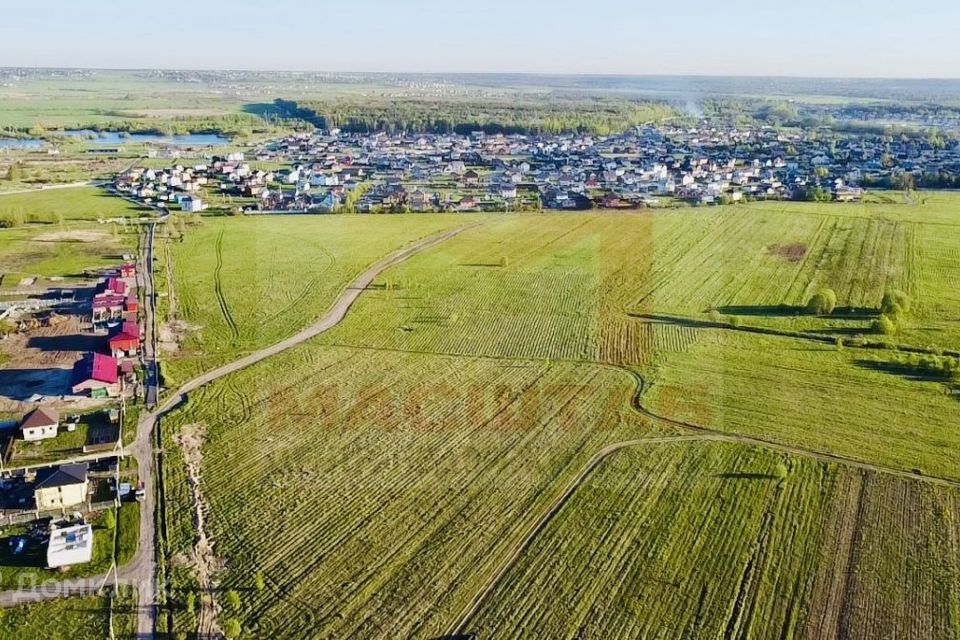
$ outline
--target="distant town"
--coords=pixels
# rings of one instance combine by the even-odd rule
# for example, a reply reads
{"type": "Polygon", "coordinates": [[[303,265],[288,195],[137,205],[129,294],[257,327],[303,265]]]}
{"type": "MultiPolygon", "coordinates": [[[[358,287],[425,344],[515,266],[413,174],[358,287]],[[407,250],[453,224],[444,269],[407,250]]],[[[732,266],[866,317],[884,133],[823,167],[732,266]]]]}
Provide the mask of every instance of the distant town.
{"type": "Polygon", "coordinates": [[[132,167],[115,178],[116,191],[159,208],[176,204],[185,212],[200,212],[215,202],[242,212],[445,212],[617,209],[662,206],[672,204],[714,205],[753,200],[860,200],[869,186],[908,189],[921,176],[960,176],[960,143],[928,137],[851,136],[813,129],[790,133],[774,127],[738,128],[707,126],[692,128],[646,125],[612,136],[573,134],[554,135],[354,133],[337,130],[295,134],[257,147],[253,152],[208,156],[202,151],[169,147],[151,154],[172,159],[168,168],[132,167]]]}

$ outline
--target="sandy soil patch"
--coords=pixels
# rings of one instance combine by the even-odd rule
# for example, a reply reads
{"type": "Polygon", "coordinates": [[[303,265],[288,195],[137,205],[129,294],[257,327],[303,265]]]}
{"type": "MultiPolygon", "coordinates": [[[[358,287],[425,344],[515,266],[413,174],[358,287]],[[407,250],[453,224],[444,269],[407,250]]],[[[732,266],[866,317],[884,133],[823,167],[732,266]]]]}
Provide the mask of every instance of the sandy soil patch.
{"type": "Polygon", "coordinates": [[[204,594],[200,602],[197,635],[204,638],[223,638],[223,633],[219,626],[218,618],[221,608],[217,600],[217,579],[224,567],[224,561],[215,554],[215,542],[208,537],[205,527],[205,520],[207,509],[202,490],[202,447],[206,439],[206,427],[202,424],[189,424],[184,426],[174,438],[180,447],[186,465],[195,525],[197,532],[197,541],[187,560],[188,564],[192,569],[204,594]]]}

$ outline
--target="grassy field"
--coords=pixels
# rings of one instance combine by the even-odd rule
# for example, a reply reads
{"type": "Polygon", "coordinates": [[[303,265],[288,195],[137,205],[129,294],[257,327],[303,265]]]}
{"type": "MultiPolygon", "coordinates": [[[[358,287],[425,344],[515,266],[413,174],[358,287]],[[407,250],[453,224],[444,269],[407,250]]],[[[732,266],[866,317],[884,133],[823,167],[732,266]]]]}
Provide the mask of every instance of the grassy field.
{"type": "MultiPolygon", "coordinates": [[[[219,587],[242,594],[240,606],[226,604],[222,618],[235,618],[254,637],[435,637],[443,633],[514,545],[591,457],[608,444],[658,433],[631,407],[638,372],[649,382],[642,402],[659,414],[705,427],[900,470],[959,479],[954,431],[960,405],[944,383],[894,373],[877,362],[893,352],[832,344],[866,332],[886,290],[906,290],[917,303],[896,342],[947,347],[960,343],[958,301],[950,286],[959,237],[951,233],[955,198],[934,194],[918,207],[889,201],[851,206],[791,204],[637,213],[496,217],[385,272],[338,327],[308,344],[191,394],[188,407],[164,422],[164,551],[176,591],[168,611],[173,631],[190,632],[197,621],[184,602],[199,589],[190,554],[197,537],[180,434],[200,429],[206,526],[225,565],[219,587]],[[798,312],[821,286],[836,289],[843,312],[823,319],[798,312]],[[751,329],[815,332],[828,342],[752,333],[751,329]],[[708,327],[716,312],[730,328],[708,327]],[[264,589],[250,588],[262,570],[264,589]]],[[[956,632],[956,496],[935,486],[737,444],[622,452],[602,464],[513,568],[470,624],[494,637],[672,637],[678,628],[691,637],[834,637],[838,628],[858,637],[881,637],[885,628],[905,637],[947,637],[956,632]],[[771,479],[781,461],[789,469],[786,481],[771,479]],[[852,567],[837,583],[839,557],[852,567]]],[[[210,219],[172,246],[181,317],[200,326],[185,339],[178,370],[187,374],[288,335],[320,314],[354,274],[399,243],[395,231],[358,232],[358,225],[402,225],[430,218],[408,217],[210,219]]]]}
{"type": "Polygon", "coordinates": [[[956,544],[958,492],[776,454],[735,444],[691,444],[641,447],[616,453],[592,476],[507,573],[467,626],[482,638],[591,638],[595,637],[694,638],[956,637],[957,621],[951,614],[959,598],[960,552],[956,544]],[[788,472],[782,479],[777,465],[788,472]]]}
{"type": "Polygon", "coordinates": [[[885,292],[896,288],[912,295],[918,308],[897,340],[949,348],[960,344],[960,308],[949,284],[953,275],[951,257],[960,247],[960,235],[942,233],[956,200],[940,197],[920,207],[892,204],[854,206],[789,204],[674,211],[630,215],[598,214],[513,217],[487,224],[392,269],[385,277],[400,286],[363,297],[360,316],[326,338],[344,344],[448,352],[596,360],[631,365],[650,365],[664,345],[684,346],[690,334],[667,335],[642,320],[645,315],[664,314],[704,320],[712,310],[743,323],[788,330],[811,330],[838,337],[867,333],[885,292]],[[839,311],[830,318],[819,318],[802,314],[806,301],[824,286],[837,290],[839,311]]]}
{"type": "Polygon", "coordinates": [[[0,228],[0,275],[3,288],[16,287],[23,278],[43,276],[74,276],[86,269],[118,264],[122,253],[133,252],[137,242],[138,225],[116,223],[98,224],[97,219],[138,218],[145,213],[125,201],[108,195],[93,187],[80,187],[0,196],[0,218],[15,221],[12,228],[0,228]]]}
{"type": "Polygon", "coordinates": [[[204,425],[208,434],[203,450],[203,490],[209,510],[207,525],[218,555],[228,560],[219,588],[237,590],[244,598],[240,610],[228,608],[223,617],[237,617],[255,637],[434,637],[442,632],[506,547],[521,535],[528,520],[544,509],[594,452],[607,443],[653,433],[628,406],[636,387],[630,376],[610,368],[587,365],[426,356],[307,346],[250,368],[191,395],[188,408],[163,425],[167,547],[178,592],[173,608],[177,631],[191,631],[196,623],[184,608],[187,590],[194,589],[187,560],[196,536],[183,457],[173,436],[187,425],[204,425]],[[264,572],[266,587],[261,593],[251,588],[257,570],[264,572]]]}
{"type": "MultiPolygon", "coordinates": [[[[110,602],[107,596],[91,596],[58,600],[3,610],[0,620],[0,640],[102,640],[110,637],[110,602]]],[[[113,636],[121,640],[132,639],[135,634],[134,600],[125,594],[114,601],[113,614],[113,636]]]]}
{"type": "Polygon", "coordinates": [[[172,253],[175,299],[166,303],[176,319],[188,325],[176,355],[164,364],[167,380],[184,380],[246,352],[268,345],[297,332],[322,315],[351,281],[375,261],[412,242],[477,219],[451,215],[404,216],[299,216],[228,218],[206,218],[201,225],[189,229],[183,242],[173,242],[172,253]]]}
{"type": "Polygon", "coordinates": [[[786,338],[749,335],[737,331],[699,330],[699,340],[689,350],[662,358],[643,403],[655,412],[716,429],[804,447],[907,470],[916,469],[931,475],[960,479],[960,463],[953,453],[960,444],[960,435],[954,427],[960,419],[960,397],[949,394],[950,387],[935,380],[920,380],[875,368],[877,355],[865,350],[832,347],[786,338]]]}

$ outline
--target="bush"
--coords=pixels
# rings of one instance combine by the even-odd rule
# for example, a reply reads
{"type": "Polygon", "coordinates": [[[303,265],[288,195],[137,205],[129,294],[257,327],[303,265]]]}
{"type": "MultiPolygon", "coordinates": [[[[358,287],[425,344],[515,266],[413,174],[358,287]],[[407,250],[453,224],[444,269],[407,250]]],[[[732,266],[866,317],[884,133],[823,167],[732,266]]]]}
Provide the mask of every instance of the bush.
{"type": "Polygon", "coordinates": [[[837,297],[835,292],[831,289],[822,289],[810,299],[807,305],[807,311],[814,315],[830,315],[835,309],[837,305],[837,297]]]}
{"type": "Polygon", "coordinates": [[[195,612],[196,606],[196,594],[191,591],[187,593],[186,600],[185,604],[187,613],[192,616],[195,612]]]}
{"type": "Polygon", "coordinates": [[[233,590],[229,590],[227,593],[227,600],[230,607],[235,610],[239,610],[241,606],[242,602],[240,596],[237,591],[233,590]]]}
{"type": "Polygon", "coordinates": [[[259,592],[264,590],[265,586],[265,580],[264,575],[262,571],[257,571],[254,577],[254,583],[255,589],[259,592]]]}
{"type": "Polygon", "coordinates": [[[902,291],[892,290],[884,294],[881,305],[881,313],[889,315],[898,315],[902,313],[910,313],[912,306],[912,302],[909,296],[902,291]]]}
{"type": "Polygon", "coordinates": [[[103,524],[105,528],[111,531],[115,529],[116,525],[116,517],[112,508],[104,512],[103,519],[103,524]]]}
{"type": "Polygon", "coordinates": [[[223,631],[226,637],[231,640],[239,637],[242,631],[240,623],[236,618],[230,618],[225,622],[223,631]]]}
{"type": "Polygon", "coordinates": [[[509,266],[509,258],[506,256],[502,256],[500,259],[500,263],[499,263],[501,267],[505,267],[509,266]]]}
{"type": "Polygon", "coordinates": [[[873,332],[881,335],[892,336],[896,334],[898,329],[896,322],[885,314],[881,314],[879,318],[873,322],[872,327],[873,332]]]}
{"type": "Polygon", "coordinates": [[[789,470],[786,464],[781,462],[775,466],[774,473],[775,477],[781,480],[785,479],[789,475],[789,470]]]}

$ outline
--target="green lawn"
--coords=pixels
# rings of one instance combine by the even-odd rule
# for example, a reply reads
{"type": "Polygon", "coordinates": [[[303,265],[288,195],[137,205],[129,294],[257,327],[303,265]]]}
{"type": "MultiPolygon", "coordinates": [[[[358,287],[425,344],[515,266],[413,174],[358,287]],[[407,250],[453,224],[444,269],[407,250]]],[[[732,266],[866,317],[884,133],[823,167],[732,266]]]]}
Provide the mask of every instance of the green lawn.
{"type": "Polygon", "coordinates": [[[256,216],[237,218],[204,218],[201,225],[188,229],[184,241],[172,244],[175,300],[164,300],[167,311],[174,305],[177,319],[189,325],[178,353],[164,363],[166,379],[183,381],[207,369],[290,336],[321,316],[351,281],[377,260],[419,239],[480,219],[449,215],[367,216],[348,215],[326,216],[293,216],[256,216]]]}
{"type": "Polygon", "coordinates": [[[139,533],[139,504],[126,503],[121,507],[117,530],[111,530],[106,527],[101,513],[92,521],[94,541],[93,556],[90,563],[74,566],[64,571],[46,569],[46,548],[34,540],[30,541],[25,552],[20,555],[13,555],[9,543],[10,538],[23,534],[27,529],[26,525],[5,526],[0,533],[0,590],[16,589],[21,585],[41,584],[46,581],[87,577],[105,573],[109,568],[114,555],[122,561],[129,559],[136,551],[139,533]],[[115,544],[115,533],[118,537],[119,545],[115,544]]]}

